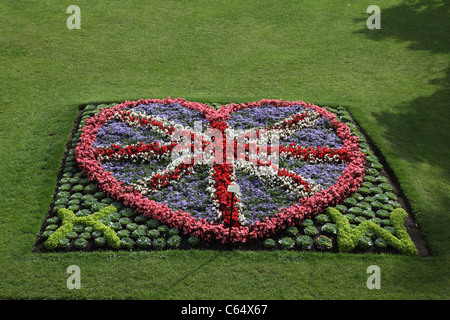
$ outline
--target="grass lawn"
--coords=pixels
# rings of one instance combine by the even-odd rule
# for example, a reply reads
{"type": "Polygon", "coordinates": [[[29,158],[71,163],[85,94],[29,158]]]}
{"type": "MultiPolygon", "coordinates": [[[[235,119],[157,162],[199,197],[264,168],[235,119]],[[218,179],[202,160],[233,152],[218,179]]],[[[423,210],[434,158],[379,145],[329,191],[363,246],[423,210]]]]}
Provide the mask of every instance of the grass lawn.
{"type": "Polygon", "coordinates": [[[450,167],[448,163],[450,116],[448,101],[450,84],[449,2],[444,1],[422,1],[381,0],[376,3],[381,9],[381,29],[366,29],[367,7],[373,3],[364,1],[205,1],[144,1],[130,0],[111,3],[106,1],[4,1],[0,2],[1,47],[0,84],[0,298],[90,299],[94,298],[135,299],[449,299],[449,249],[450,167]],[[191,251],[67,253],[34,254],[32,249],[54,191],[60,161],[79,106],[91,103],[119,102],[144,98],[162,98],[183,97],[191,101],[242,102],[266,99],[302,100],[321,105],[345,106],[381,151],[398,179],[432,253],[430,257],[387,255],[289,252],[191,251]],[[74,264],[81,268],[82,290],[67,290],[67,267],[74,264]],[[81,8],[81,29],[68,30],[66,8],[73,3],[81,8]],[[378,265],[381,270],[381,290],[369,290],[366,285],[369,265],[378,265]]]}

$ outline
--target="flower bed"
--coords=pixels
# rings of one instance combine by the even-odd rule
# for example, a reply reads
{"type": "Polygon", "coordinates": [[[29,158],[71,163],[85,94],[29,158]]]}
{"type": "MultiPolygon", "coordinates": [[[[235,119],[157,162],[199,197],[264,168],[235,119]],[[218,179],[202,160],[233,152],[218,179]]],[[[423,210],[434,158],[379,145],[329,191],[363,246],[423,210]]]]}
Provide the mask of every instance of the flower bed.
{"type": "MultiPolygon", "coordinates": [[[[261,249],[341,250],[392,251],[414,254],[412,247],[399,244],[391,238],[403,231],[403,225],[391,222],[391,212],[401,206],[381,165],[351,121],[350,115],[341,108],[323,108],[301,101],[264,100],[245,104],[235,104],[213,107],[206,104],[168,98],[163,100],[153,99],[126,102],[111,106],[89,106],[84,109],[80,125],[76,130],[70,146],[53,204],[38,241],[47,250],[97,249],[147,249],[204,247],[209,248],[235,247],[261,249]],[[340,245],[338,239],[347,236],[353,244],[340,245]],[[371,221],[371,227],[358,228],[366,220],[371,221]],[[238,185],[238,192],[230,192],[229,185],[238,185]],[[329,211],[330,206],[339,211],[329,211]],[[342,223],[342,217],[350,227],[342,223]]],[[[402,235],[402,244],[412,240],[402,235]]]]}

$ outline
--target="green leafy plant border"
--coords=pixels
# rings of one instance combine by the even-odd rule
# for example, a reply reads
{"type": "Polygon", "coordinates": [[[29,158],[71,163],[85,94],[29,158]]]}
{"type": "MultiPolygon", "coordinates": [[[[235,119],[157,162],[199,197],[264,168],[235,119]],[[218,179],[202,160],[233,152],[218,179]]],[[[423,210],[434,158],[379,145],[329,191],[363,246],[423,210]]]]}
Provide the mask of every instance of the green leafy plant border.
{"type": "Polygon", "coordinates": [[[107,242],[111,247],[116,249],[120,247],[120,239],[117,234],[113,229],[99,221],[100,219],[105,218],[110,214],[117,211],[114,206],[111,205],[106,207],[91,215],[82,217],[77,217],[70,209],[60,208],[58,211],[58,215],[62,220],[62,225],[53,233],[49,237],[44,244],[46,248],[51,250],[57,248],[61,239],[65,238],[68,233],[73,231],[74,225],[79,224],[92,227],[95,230],[102,232],[107,242]]]}
{"type": "Polygon", "coordinates": [[[350,252],[354,250],[359,243],[360,239],[371,229],[379,237],[386,240],[388,244],[400,251],[402,253],[408,255],[417,255],[418,251],[410,237],[403,223],[407,215],[406,211],[401,208],[397,208],[392,211],[390,218],[396,230],[396,236],[395,236],[375,223],[367,220],[360,223],[356,228],[352,229],[348,220],[336,208],[330,207],[326,210],[326,213],[337,226],[337,239],[339,251],[344,252],[350,252]]]}

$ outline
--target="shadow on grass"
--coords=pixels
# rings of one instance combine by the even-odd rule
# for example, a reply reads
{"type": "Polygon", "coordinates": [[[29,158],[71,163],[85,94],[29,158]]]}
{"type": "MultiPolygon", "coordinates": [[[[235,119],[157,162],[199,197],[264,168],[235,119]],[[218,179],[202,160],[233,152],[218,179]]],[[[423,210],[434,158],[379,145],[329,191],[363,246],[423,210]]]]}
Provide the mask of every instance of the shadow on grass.
{"type": "MultiPolygon", "coordinates": [[[[420,97],[395,107],[398,113],[385,112],[373,113],[378,125],[386,130],[386,137],[392,145],[392,149],[401,157],[410,162],[420,164],[424,162],[444,173],[446,179],[450,180],[450,168],[448,160],[448,147],[450,143],[450,108],[449,104],[450,90],[450,64],[443,78],[438,78],[429,82],[438,89],[431,95],[420,97]]],[[[376,41],[391,39],[409,43],[408,49],[428,51],[434,54],[450,54],[450,2],[433,0],[405,0],[399,5],[387,8],[380,7],[381,11],[381,29],[371,29],[363,28],[355,33],[364,35],[369,39],[376,41]]],[[[358,24],[365,24],[359,19],[358,24]]],[[[444,195],[443,199],[448,198],[444,195]]]]}

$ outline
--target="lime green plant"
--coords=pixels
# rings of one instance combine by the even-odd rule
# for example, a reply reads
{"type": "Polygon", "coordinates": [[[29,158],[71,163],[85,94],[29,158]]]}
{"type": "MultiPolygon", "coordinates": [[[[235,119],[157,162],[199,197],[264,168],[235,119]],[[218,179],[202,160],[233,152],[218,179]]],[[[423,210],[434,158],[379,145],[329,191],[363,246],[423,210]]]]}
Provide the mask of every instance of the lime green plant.
{"type": "Polygon", "coordinates": [[[352,229],[348,220],[335,208],[329,207],[326,211],[326,213],[337,226],[337,240],[339,250],[343,252],[351,252],[359,243],[361,238],[371,229],[378,237],[383,239],[391,246],[395,248],[404,254],[411,255],[417,255],[418,251],[407,232],[407,231],[403,223],[407,215],[405,211],[401,208],[397,208],[392,211],[390,217],[392,223],[396,230],[396,236],[387,230],[382,228],[374,222],[368,220],[364,221],[356,228],[352,229]]]}
{"type": "Polygon", "coordinates": [[[114,230],[108,226],[99,221],[117,210],[114,206],[111,205],[101,209],[97,212],[89,216],[77,217],[71,210],[63,208],[59,209],[57,214],[62,220],[62,225],[53,233],[49,236],[45,243],[45,247],[48,249],[54,249],[58,246],[59,240],[65,238],[68,233],[73,232],[74,225],[83,225],[86,227],[92,227],[94,230],[102,232],[106,241],[112,248],[120,248],[120,239],[114,230]]]}

